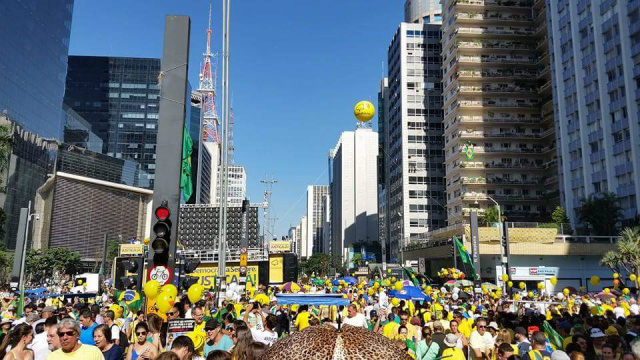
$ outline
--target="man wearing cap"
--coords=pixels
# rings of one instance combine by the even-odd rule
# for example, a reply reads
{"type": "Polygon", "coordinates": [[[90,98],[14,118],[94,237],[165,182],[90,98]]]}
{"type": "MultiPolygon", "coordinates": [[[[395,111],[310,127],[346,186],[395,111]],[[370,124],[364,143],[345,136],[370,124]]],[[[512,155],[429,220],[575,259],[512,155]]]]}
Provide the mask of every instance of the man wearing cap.
{"type": "Polygon", "coordinates": [[[445,348],[442,352],[441,358],[449,360],[466,360],[464,353],[461,349],[457,348],[457,344],[458,338],[455,334],[450,333],[445,336],[443,343],[445,348]]]}
{"type": "Polygon", "coordinates": [[[543,331],[535,331],[531,336],[531,342],[532,350],[529,351],[523,354],[521,358],[523,360],[550,360],[551,354],[545,350],[546,346],[546,337],[543,331]]]}
{"type": "Polygon", "coordinates": [[[206,322],[205,329],[207,335],[207,339],[204,346],[203,356],[206,357],[211,351],[218,350],[227,351],[233,347],[233,340],[222,332],[223,324],[219,324],[215,319],[211,319],[206,322]]]}
{"type": "Polygon", "coordinates": [[[531,346],[530,342],[527,337],[527,333],[525,329],[522,327],[516,327],[514,330],[514,337],[516,341],[516,344],[518,348],[518,353],[520,354],[524,354],[528,352],[531,348],[531,346]]]}
{"type": "Polygon", "coordinates": [[[602,352],[602,346],[604,345],[606,336],[605,334],[601,329],[597,328],[592,328],[590,332],[590,337],[593,343],[594,348],[597,358],[601,358],[602,352]]]}

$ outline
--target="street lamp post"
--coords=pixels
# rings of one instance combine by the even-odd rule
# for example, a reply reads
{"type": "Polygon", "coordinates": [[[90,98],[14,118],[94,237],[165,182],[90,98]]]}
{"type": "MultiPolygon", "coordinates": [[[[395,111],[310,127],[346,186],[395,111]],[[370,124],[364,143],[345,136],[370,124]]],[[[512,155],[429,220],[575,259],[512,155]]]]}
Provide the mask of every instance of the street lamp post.
{"type": "Polygon", "coordinates": [[[31,219],[35,217],[37,221],[39,218],[39,214],[35,213],[31,214],[31,200],[28,204],[27,218],[25,230],[24,241],[22,251],[22,257],[21,261],[19,281],[20,289],[20,298],[19,300],[20,306],[18,310],[21,314],[23,312],[24,304],[25,282],[25,265],[27,249],[28,245],[29,233],[29,226],[31,219]]]}
{"type": "MultiPolygon", "coordinates": [[[[503,223],[501,213],[501,208],[498,202],[491,197],[487,195],[485,195],[487,199],[493,202],[496,206],[498,210],[499,226],[500,253],[500,257],[502,272],[502,274],[507,274],[505,255],[505,249],[503,245],[503,223]]],[[[506,293],[506,284],[507,283],[503,282],[503,289],[506,293]]]]}

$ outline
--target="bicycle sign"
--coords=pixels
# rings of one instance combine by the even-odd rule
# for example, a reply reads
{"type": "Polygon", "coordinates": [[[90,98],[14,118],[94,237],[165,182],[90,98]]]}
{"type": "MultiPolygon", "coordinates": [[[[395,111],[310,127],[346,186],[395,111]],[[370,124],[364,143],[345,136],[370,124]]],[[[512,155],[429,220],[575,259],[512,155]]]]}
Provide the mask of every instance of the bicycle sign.
{"type": "Polygon", "coordinates": [[[148,270],[148,280],[154,280],[158,281],[162,285],[167,283],[171,280],[172,276],[171,270],[166,267],[161,265],[157,266],[154,266],[148,270]]]}

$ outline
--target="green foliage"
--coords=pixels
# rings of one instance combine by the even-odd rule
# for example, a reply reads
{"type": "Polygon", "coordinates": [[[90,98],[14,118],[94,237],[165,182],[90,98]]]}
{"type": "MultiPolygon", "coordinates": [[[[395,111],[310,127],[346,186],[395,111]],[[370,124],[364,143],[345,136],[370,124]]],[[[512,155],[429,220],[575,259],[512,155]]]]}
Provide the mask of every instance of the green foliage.
{"type": "Polygon", "coordinates": [[[608,192],[609,193],[592,194],[588,199],[582,199],[582,206],[577,210],[578,219],[588,234],[598,236],[611,236],[617,233],[618,229],[618,225],[622,218],[622,210],[619,204],[618,198],[615,194],[608,192]]]}
{"type": "Polygon", "coordinates": [[[315,253],[306,261],[304,266],[305,272],[309,275],[314,273],[319,277],[328,275],[329,270],[331,263],[331,256],[327,254],[321,253],[315,253]]]}
{"type": "Polygon", "coordinates": [[[120,242],[116,239],[108,239],[107,242],[107,251],[105,265],[103,271],[104,274],[110,274],[115,257],[117,257],[119,253],[119,248],[120,242]]]}
{"type": "Polygon", "coordinates": [[[553,211],[551,215],[553,222],[560,226],[561,224],[565,224],[570,222],[568,217],[567,216],[565,211],[561,206],[557,206],[553,211]]]}
{"type": "Polygon", "coordinates": [[[9,283],[12,270],[13,262],[13,253],[6,251],[4,244],[0,244],[0,282],[9,283]]]}
{"type": "MultiPolygon", "coordinates": [[[[6,183],[5,175],[5,171],[7,168],[9,160],[9,156],[11,151],[12,137],[12,129],[10,125],[0,125],[0,192],[6,192],[6,187],[2,184],[6,183]]],[[[4,241],[5,232],[4,227],[6,220],[6,215],[3,209],[0,208],[0,239],[4,241]]],[[[1,241],[3,243],[5,242],[1,241]]]]}
{"type": "Polygon", "coordinates": [[[25,262],[25,269],[26,273],[33,277],[39,277],[48,278],[53,277],[53,273],[60,272],[66,274],[73,275],[78,273],[82,265],[80,255],[76,252],[71,251],[65,248],[54,248],[43,251],[37,250],[28,250],[25,262]]]}
{"type": "Polygon", "coordinates": [[[491,224],[500,222],[499,216],[498,213],[498,208],[497,206],[493,206],[485,210],[482,216],[482,221],[486,223],[490,223],[491,224]]]}
{"type": "Polygon", "coordinates": [[[636,227],[634,228],[625,228],[620,234],[620,238],[616,244],[616,249],[608,252],[603,255],[600,261],[600,264],[607,267],[616,272],[622,272],[623,270],[629,274],[634,274],[638,275],[640,271],[640,227],[636,227]]]}

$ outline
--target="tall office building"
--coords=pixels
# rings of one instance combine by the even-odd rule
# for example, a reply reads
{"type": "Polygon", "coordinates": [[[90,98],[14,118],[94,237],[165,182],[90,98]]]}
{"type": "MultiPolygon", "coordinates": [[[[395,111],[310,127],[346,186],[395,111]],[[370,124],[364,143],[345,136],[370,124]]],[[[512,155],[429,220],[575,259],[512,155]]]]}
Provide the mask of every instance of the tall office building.
{"type": "Polygon", "coordinates": [[[0,205],[6,216],[4,227],[4,239],[0,240],[11,250],[15,246],[20,210],[33,200],[38,188],[43,185],[55,159],[56,141],[61,141],[63,137],[64,115],[62,110],[70,33],[74,0],[43,0],[39,1],[3,1],[0,5],[0,72],[0,122],[11,126],[10,135],[13,139],[7,168],[0,177],[4,191],[0,193],[0,205]]]}
{"type": "Polygon", "coordinates": [[[347,131],[343,132],[336,146],[330,153],[332,166],[331,201],[331,229],[332,236],[331,247],[332,255],[340,259],[343,263],[348,261],[349,248],[356,244],[373,247],[378,240],[377,171],[378,141],[378,134],[369,128],[361,127],[353,131],[347,131]]]}
{"type": "Polygon", "coordinates": [[[399,259],[400,252],[410,238],[415,239],[446,224],[444,191],[442,102],[440,25],[426,24],[401,23],[388,49],[388,80],[381,83],[379,95],[379,121],[381,132],[381,169],[383,173],[380,177],[381,194],[380,205],[385,224],[381,228],[383,243],[388,244],[390,259],[399,259]]]}
{"type": "Polygon", "coordinates": [[[558,149],[561,202],[574,226],[578,225],[576,211],[581,205],[581,200],[597,193],[612,192],[620,198],[624,220],[629,221],[637,216],[640,205],[640,117],[638,105],[640,98],[640,1],[605,1],[585,0],[581,1],[548,1],[549,13],[548,21],[550,33],[555,115],[558,120],[556,134],[558,149]]]}
{"type": "Polygon", "coordinates": [[[308,237],[307,226],[308,224],[306,216],[302,216],[300,221],[298,234],[299,254],[300,258],[305,260],[311,257],[312,253],[312,242],[311,244],[308,237]]]}
{"type": "Polygon", "coordinates": [[[138,161],[142,166],[140,186],[152,189],[156,163],[156,145],[159,108],[160,86],[158,82],[158,75],[160,71],[160,59],[86,56],[70,56],[66,83],[65,104],[71,108],[91,124],[93,132],[104,141],[103,152],[108,155],[127,160],[138,161]]]}
{"type": "Polygon", "coordinates": [[[329,249],[325,249],[324,242],[324,230],[326,210],[326,197],[328,193],[328,186],[324,185],[309,185],[307,188],[307,209],[306,213],[307,223],[307,238],[311,240],[308,242],[311,247],[310,254],[319,253],[327,253],[329,249]]]}
{"type": "Polygon", "coordinates": [[[291,242],[291,252],[295,254],[299,259],[298,236],[297,231],[297,227],[290,227],[288,231],[288,237],[291,242]]]}
{"type": "Polygon", "coordinates": [[[72,109],[65,105],[63,105],[64,117],[65,115],[63,139],[64,143],[88,150],[92,152],[102,153],[103,145],[103,140],[92,131],[92,126],[83,118],[72,109]]]}
{"type": "Polygon", "coordinates": [[[440,24],[442,20],[442,7],[439,0],[407,0],[404,5],[404,22],[411,23],[435,23],[440,24]]]}
{"type": "Polygon", "coordinates": [[[522,0],[503,1],[497,0],[444,0],[443,5],[442,39],[445,158],[448,217],[449,223],[459,223],[477,203],[481,212],[497,203],[510,221],[534,221],[548,218],[557,201],[556,153],[554,132],[553,105],[551,94],[547,31],[544,1],[522,0]]]}

